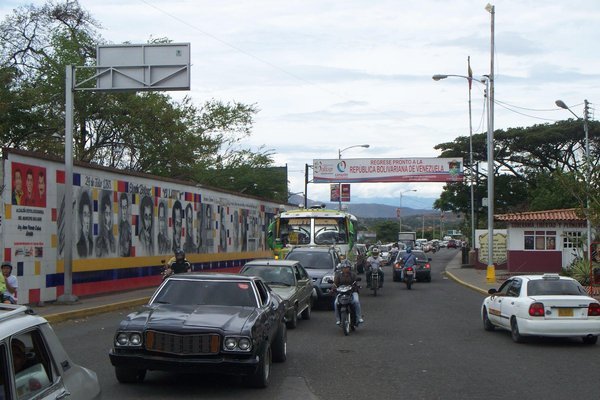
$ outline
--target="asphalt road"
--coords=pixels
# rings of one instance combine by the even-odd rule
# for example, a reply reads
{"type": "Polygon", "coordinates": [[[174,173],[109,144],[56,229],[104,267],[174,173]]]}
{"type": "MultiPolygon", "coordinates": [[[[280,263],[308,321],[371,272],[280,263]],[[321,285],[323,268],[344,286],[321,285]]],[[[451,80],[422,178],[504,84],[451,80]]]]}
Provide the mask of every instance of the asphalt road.
{"type": "Polygon", "coordinates": [[[123,385],[117,382],[107,354],[110,347],[115,327],[126,312],[114,312],[84,319],[55,324],[54,329],[75,361],[93,369],[98,373],[105,399],[192,399],[370,399],[559,399],[597,399],[600,386],[595,370],[600,351],[600,346],[587,346],[575,339],[533,339],[523,344],[513,343],[508,332],[484,332],[479,313],[482,295],[445,278],[443,274],[444,264],[456,254],[456,250],[443,250],[433,255],[432,283],[416,283],[410,291],[402,284],[391,281],[390,267],[386,267],[386,284],[376,298],[363,288],[361,295],[365,324],[347,338],[335,324],[332,311],[314,310],[312,320],[299,322],[298,329],[288,331],[288,359],[284,364],[273,364],[271,386],[266,389],[248,389],[240,379],[220,376],[177,375],[159,372],[149,372],[143,384],[123,385]]]}

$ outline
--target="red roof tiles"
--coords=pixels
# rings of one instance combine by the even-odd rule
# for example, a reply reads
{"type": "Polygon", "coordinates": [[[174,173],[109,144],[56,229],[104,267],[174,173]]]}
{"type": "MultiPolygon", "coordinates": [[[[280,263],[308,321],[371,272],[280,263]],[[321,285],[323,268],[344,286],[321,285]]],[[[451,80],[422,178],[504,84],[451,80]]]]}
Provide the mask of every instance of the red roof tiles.
{"type": "Polygon", "coordinates": [[[519,221],[546,221],[550,220],[555,221],[585,221],[585,219],[577,215],[577,209],[573,208],[574,209],[563,209],[527,212],[495,215],[494,219],[498,221],[512,222],[519,221]]]}

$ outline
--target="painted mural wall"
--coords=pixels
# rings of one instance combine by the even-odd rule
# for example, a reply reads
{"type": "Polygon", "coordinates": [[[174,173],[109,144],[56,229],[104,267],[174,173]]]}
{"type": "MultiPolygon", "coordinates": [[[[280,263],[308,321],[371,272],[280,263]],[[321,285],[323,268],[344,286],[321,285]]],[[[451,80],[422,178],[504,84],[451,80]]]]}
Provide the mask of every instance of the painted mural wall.
{"type": "Polygon", "coordinates": [[[79,296],[152,286],[159,283],[161,263],[171,257],[175,249],[182,248],[195,270],[236,270],[247,260],[271,255],[265,245],[266,229],[278,211],[278,204],[146,175],[131,174],[104,168],[75,165],[73,177],[73,225],[65,227],[65,182],[64,163],[38,158],[29,153],[6,150],[3,165],[4,189],[2,199],[4,206],[0,233],[4,259],[12,262],[19,281],[18,302],[24,304],[54,300],[63,293],[64,277],[65,231],[70,228],[73,239],[73,294],[79,296]]]}

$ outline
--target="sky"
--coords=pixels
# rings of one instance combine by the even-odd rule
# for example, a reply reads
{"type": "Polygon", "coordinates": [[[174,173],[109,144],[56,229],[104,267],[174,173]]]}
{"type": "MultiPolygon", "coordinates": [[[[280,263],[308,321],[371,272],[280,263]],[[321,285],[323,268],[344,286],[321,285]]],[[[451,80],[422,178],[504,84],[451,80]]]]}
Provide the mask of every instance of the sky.
{"type": "MultiPolygon", "coordinates": [[[[493,47],[492,42],[492,14],[485,9],[487,2],[472,0],[312,0],[292,1],[270,0],[82,0],[78,2],[103,26],[99,34],[110,43],[146,43],[149,39],[166,37],[176,43],[191,43],[191,91],[170,93],[176,100],[189,95],[198,106],[210,98],[256,105],[258,109],[252,135],[241,144],[244,148],[270,150],[277,166],[287,165],[290,193],[304,192],[304,167],[315,159],[335,159],[343,148],[343,158],[381,158],[436,157],[441,153],[433,147],[469,134],[468,80],[458,77],[432,81],[433,74],[467,75],[467,60],[469,56],[474,78],[490,74],[493,48],[495,101],[493,129],[526,127],[574,117],[568,111],[557,107],[554,100],[561,99],[579,116],[583,115],[583,99],[591,102],[592,118],[600,98],[600,2],[595,0],[499,0],[494,2],[493,47]],[[368,148],[351,146],[369,144],[368,148]]],[[[352,203],[365,202],[428,209],[443,190],[442,183],[356,183],[351,186],[352,203]]],[[[474,82],[471,93],[472,133],[487,132],[484,104],[484,85],[474,82]]],[[[308,184],[309,199],[329,201],[328,184],[308,184]]],[[[0,1],[0,16],[5,16],[14,8],[29,4],[42,5],[44,1],[0,1]]]]}

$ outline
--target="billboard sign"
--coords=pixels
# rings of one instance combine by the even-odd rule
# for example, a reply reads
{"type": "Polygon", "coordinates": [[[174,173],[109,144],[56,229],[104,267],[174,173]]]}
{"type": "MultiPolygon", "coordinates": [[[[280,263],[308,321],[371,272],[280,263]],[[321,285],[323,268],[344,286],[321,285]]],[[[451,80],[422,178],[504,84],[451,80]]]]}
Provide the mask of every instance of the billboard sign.
{"type": "Polygon", "coordinates": [[[313,183],[330,183],[337,182],[341,183],[364,182],[453,182],[462,181],[464,177],[463,164],[462,158],[416,158],[378,159],[367,158],[363,159],[313,159],[313,183]]]}

